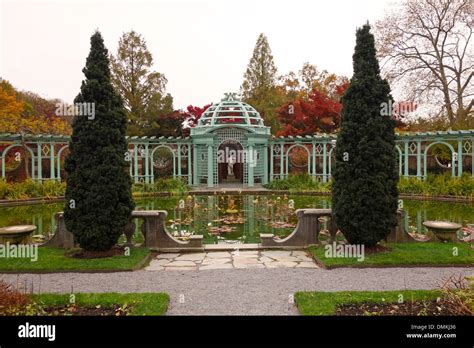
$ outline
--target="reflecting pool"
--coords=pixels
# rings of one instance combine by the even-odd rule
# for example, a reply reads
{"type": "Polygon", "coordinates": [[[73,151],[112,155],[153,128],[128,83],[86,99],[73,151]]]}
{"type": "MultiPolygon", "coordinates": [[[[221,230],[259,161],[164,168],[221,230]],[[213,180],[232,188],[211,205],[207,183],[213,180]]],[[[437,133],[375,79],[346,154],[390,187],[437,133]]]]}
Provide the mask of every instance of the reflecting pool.
{"type": "MultiPolygon", "coordinates": [[[[136,200],[136,209],[147,210],[164,210],[168,211],[167,224],[168,231],[178,238],[185,240],[191,234],[204,234],[204,243],[210,244],[223,243],[254,243],[259,242],[259,233],[270,233],[282,237],[288,235],[294,228],[297,222],[295,210],[302,208],[331,208],[331,200],[329,196],[279,195],[245,195],[241,196],[223,195],[204,196],[200,195],[189,195],[185,196],[157,197],[136,200]]],[[[421,233],[427,232],[421,223],[426,220],[447,220],[463,224],[474,223],[474,203],[461,203],[426,201],[404,200],[403,205],[407,215],[405,221],[405,229],[416,230],[421,233]]],[[[27,205],[11,207],[0,207],[0,226],[4,226],[20,224],[35,224],[38,228],[37,233],[43,235],[48,239],[55,229],[54,213],[63,210],[63,203],[52,203],[50,204],[27,205]]],[[[136,238],[141,238],[138,225],[141,221],[137,220],[136,238]]]]}

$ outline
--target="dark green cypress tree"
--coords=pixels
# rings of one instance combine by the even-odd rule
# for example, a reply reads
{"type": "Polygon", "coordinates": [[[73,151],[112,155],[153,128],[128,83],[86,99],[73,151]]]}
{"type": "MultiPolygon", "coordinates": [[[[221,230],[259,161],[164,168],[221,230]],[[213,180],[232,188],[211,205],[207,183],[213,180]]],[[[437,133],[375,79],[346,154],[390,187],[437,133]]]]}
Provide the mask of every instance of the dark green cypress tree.
{"type": "Polygon", "coordinates": [[[398,176],[395,143],[395,123],[391,117],[384,114],[383,109],[393,103],[388,82],[380,77],[380,73],[373,36],[370,32],[370,26],[367,24],[357,30],[355,52],[353,56],[353,67],[354,73],[349,86],[342,99],[343,107],[341,129],[337,139],[337,145],[335,150],[336,164],[333,179],[333,210],[336,223],[350,244],[362,244],[373,248],[377,243],[388,235],[397,222],[396,216],[398,197],[398,176]]]}
{"type": "Polygon", "coordinates": [[[73,132],[69,146],[70,153],[65,160],[65,169],[67,173],[66,204],[64,214],[66,226],[74,235],[76,241],[85,251],[107,251],[116,244],[130,218],[134,205],[131,192],[131,179],[127,171],[128,164],[124,158],[128,148],[125,136],[127,124],[126,114],[121,97],[115,92],[110,80],[108,52],[104,45],[103,38],[98,31],[91,36],[91,49],[83,72],[86,78],[82,83],[80,94],[75,98],[74,103],[95,103],[95,117],[76,116],[73,125],[73,132]]]}

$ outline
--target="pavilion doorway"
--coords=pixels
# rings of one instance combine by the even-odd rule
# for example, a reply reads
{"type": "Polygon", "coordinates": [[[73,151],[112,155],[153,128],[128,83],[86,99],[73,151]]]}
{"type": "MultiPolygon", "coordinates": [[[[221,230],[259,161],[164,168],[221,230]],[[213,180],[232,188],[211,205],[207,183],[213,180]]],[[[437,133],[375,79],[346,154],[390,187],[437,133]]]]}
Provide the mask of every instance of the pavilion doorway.
{"type": "Polygon", "coordinates": [[[242,146],[238,141],[229,140],[224,142],[219,146],[218,151],[218,183],[243,183],[244,171],[244,163],[245,159],[244,154],[244,150],[242,146]]]}

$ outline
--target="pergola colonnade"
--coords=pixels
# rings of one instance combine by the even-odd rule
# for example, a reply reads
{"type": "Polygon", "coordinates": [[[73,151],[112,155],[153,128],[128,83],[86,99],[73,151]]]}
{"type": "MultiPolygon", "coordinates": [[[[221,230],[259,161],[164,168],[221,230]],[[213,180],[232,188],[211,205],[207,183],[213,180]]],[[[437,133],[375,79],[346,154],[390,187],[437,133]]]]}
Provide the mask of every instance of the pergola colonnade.
{"type": "MultiPolygon", "coordinates": [[[[127,137],[129,144],[129,154],[124,154],[130,163],[129,170],[134,182],[154,183],[157,176],[166,176],[183,179],[191,186],[203,185],[214,188],[224,181],[219,161],[219,153],[229,144],[236,144],[246,155],[241,166],[242,175],[241,182],[243,186],[251,187],[258,183],[264,184],[270,181],[283,179],[294,172],[305,172],[316,180],[324,182],[329,181],[334,161],[333,151],[336,145],[337,134],[320,134],[301,136],[273,137],[258,112],[251,106],[237,99],[235,94],[228,93],[220,102],[212,105],[204,112],[197,126],[192,129],[189,137],[127,137]]],[[[432,166],[440,165],[439,161],[429,153],[434,145],[444,146],[450,157],[443,167],[454,176],[461,176],[464,171],[474,176],[474,130],[460,130],[416,133],[398,133],[396,139],[400,176],[425,178],[432,166]]],[[[30,177],[35,180],[62,180],[64,176],[62,162],[66,154],[70,137],[61,135],[25,135],[9,134],[0,134],[0,153],[1,177],[11,179],[8,174],[14,171],[6,165],[20,158],[24,169],[27,162],[24,157],[28,153],[30,177]]]]}

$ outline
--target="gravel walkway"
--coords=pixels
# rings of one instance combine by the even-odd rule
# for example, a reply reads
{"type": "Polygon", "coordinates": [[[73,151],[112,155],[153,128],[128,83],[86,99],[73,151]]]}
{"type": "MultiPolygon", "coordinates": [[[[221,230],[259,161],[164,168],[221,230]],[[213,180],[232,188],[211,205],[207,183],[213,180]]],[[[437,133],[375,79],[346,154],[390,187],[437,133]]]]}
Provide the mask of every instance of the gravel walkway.
{"type": "Polygon", "coordinates": [[[294,315],[299,313],[292,302],[292,294],[297,291],[306,290],[332,291],[351,290],[380,290],[425,289],[436,288],[444,278],[450,275],[474,275],[474,268],[377,268],[357,269],[343,268],[330,270],[299,268],[279,268],[277,269],[244,269],[189,271],[144,271],[109,273],[64,273],[35,275],[23,274],[18,277],[14,274],[0,274],[1,279],[16,285],[27,283],[30,290],[32,282],[36,293],[41,283],[41,292],[70,292],[72,287],[77,292],[167,292],[171,298],[168,315],[294,315]]]}

